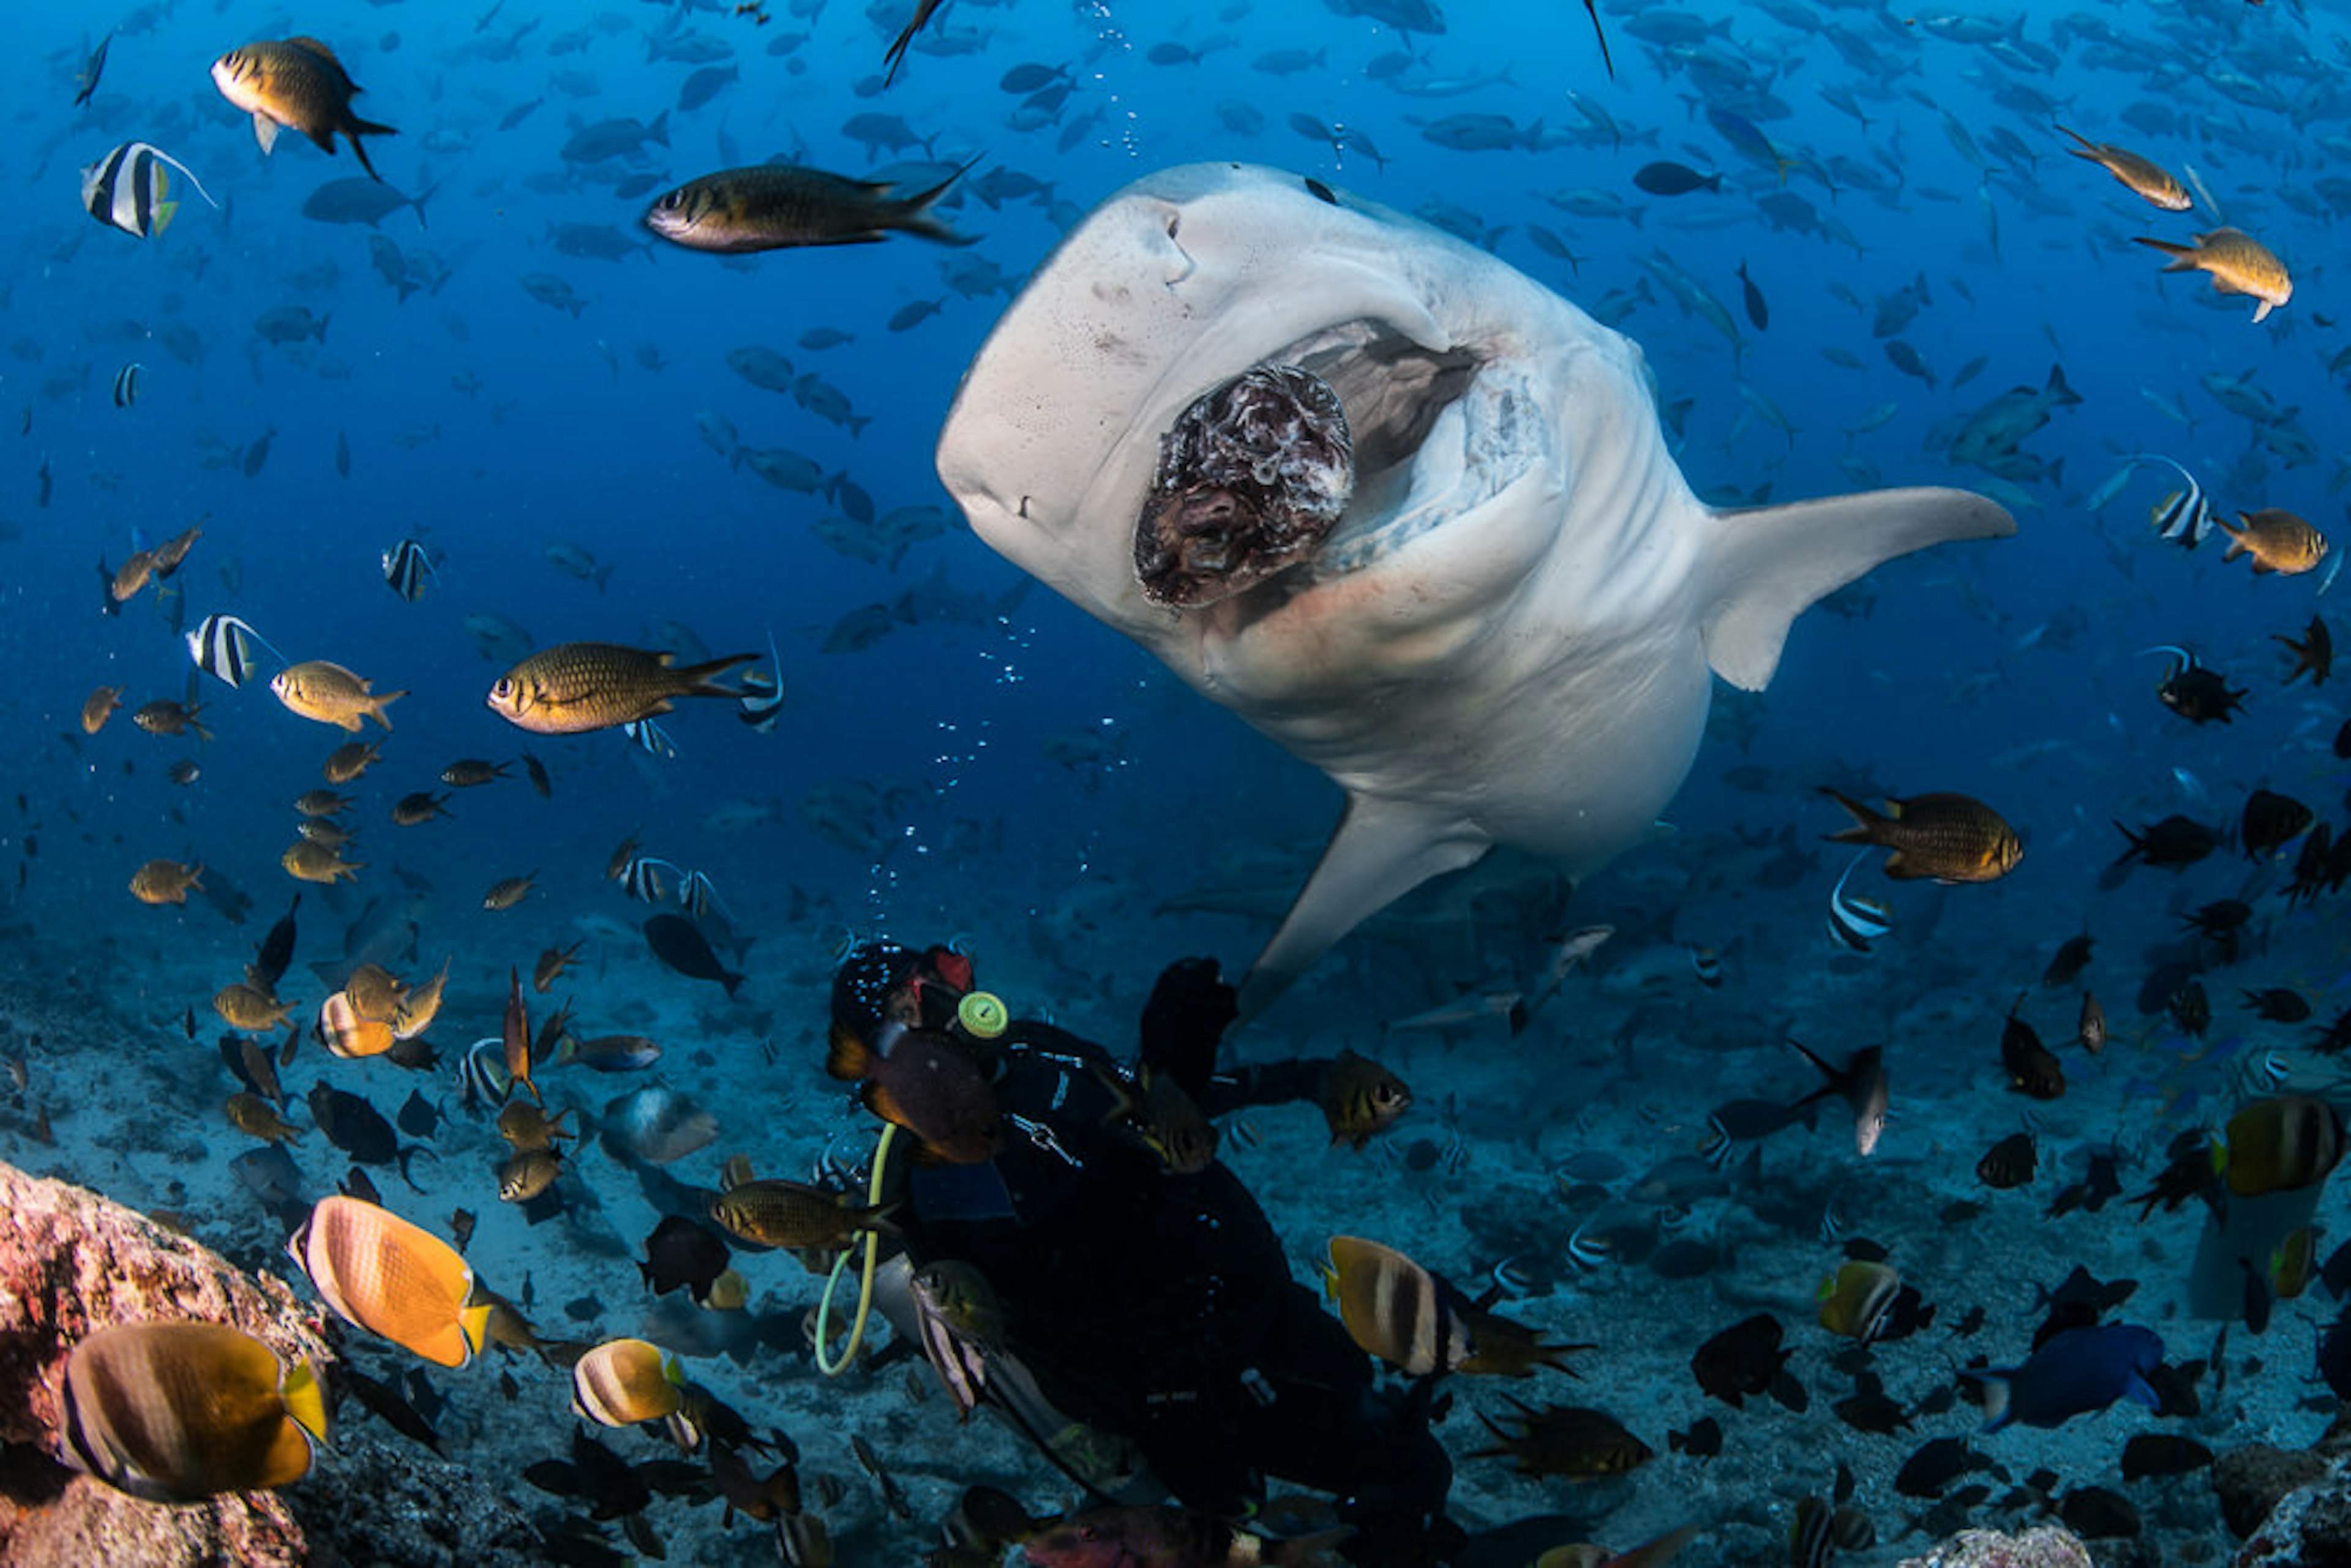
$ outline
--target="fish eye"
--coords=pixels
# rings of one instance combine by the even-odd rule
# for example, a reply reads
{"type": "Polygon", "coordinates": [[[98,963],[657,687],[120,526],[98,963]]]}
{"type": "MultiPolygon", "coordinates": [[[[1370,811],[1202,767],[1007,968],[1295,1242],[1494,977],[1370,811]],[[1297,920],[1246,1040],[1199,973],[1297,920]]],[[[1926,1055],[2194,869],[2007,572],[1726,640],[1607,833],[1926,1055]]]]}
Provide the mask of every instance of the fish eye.
{"type": "Polygon", "coordinates": [[[507,697],[511,695],[514,688],[512,679],[502,676],[494,685],[492,695],[496,697],[507,697]]]}

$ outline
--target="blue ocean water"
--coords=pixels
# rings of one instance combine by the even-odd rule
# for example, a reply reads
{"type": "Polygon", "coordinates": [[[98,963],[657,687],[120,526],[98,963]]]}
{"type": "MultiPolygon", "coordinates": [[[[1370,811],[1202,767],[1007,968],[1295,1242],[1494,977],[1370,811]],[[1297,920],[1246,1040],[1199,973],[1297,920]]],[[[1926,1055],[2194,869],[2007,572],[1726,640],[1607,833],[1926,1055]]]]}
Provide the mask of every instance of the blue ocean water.
{"type": "MultiPolygon", "coordinates": [[[[1441,34],[1298,1],[1178,12],[949,0],[881,86],[905,6],[82,7],[12,14],[4,81],[13,131],[0,244],[0,642],[7,653],[6,915],[27,996],[93,1014],[204,1107],[232,1089],[204,1014],[292,891],[289,802],[342,735],[287,713],[260,680],[198,686],[211,741],[152,737],[77,715],[91,687],[179,697],[190,662],[177,632],[215,612],[243,617],[288,659],[329,658],[406,695],[355,794],[364,871],[304,901],[304,965],[387,900],[419,930],[416,964],[455,954],[446,1061],[495,1032],[507,967],[588,941],[586,1010],[671,1030],[665,1080],[726,1108],[727,1144],[801,1168],[835,1130],[857,1125],[820,1074],[823,978],[850,935],[961,935],[986,979],[1123,1051],[1152,976],[1169,958],[1212,951],[1235,973],[1321,844],[1336,793],[977,541],[930,461],[957,379],[1020,280],[1101,198],[1149,171],[1204,158],[1270,163],[1462,232],[1643,345],[1679,463],[1722,506],[1916,483],[1989,489],[2017,515],[2017,537],[1944,548],[1873,571],[1801,622],[1770,689],[1719,690],[1696,768],[1655,836],[1567,899],[1523,866],[1481,904],[1439,892],[1419,919],[1366,930],[1235,1048],[1253,1056],[1385,1046],[1420,1108],[1402,1134],[1467,1141],[1473,1165],[1436,1188],[1379,1156],[1322,1151],[1317,1127],[1245,1175],[1280,1170],[1278,1217],[1303,1264],[1322,1233],[1383,1233],[1468,1284],[1506,1260],[1465,1212],[1522,1217],[1553,1289],[1521,1311],[1613,1354],[1608,1403],[1659,1450],[1702,1409],[1682,1364],[1701,1337],[1764,1297],[1810,1336],[1806,1374],[1844,1390],[1808,1318],[1823,1208],[1889,1247],[1933,1249],[1921,1284],[1956,1317],[1991,1314],[1981,1335],[1878,1357],[1907,1402],[1953,1365],[2020,1362],[2032,1291],[2079,1260],[2144,1280],[2126,1314],[2205,1355],[2218,1316],[2189,1283],[2199,1209],[2038,1218],[2110,1141],[2135,1193],[2174,1133],[2233,1108],[2237,1068],[2273,1051],[2303,1057],[2345,1004],[2334,894],[2290,902],[2293,849],[2105,876],[2132,829],[2181,812],[2226,833],[2256,787],[2301,799],[2340,832],[2332,685],[2283,684],[2332,559],[2278,577],[2158,538],[2147,517],[2186,467],[2232,522],[2279,507],[2331,533],[2342,520],[2344,338],[2329,289],[2351,47],[2328,7],[2204,4],[1906,15],[1885,5],[1603,6],[1614,78],[1580,8],[1455,5],[1441,34]],[[1638,1167],[1697,1151],[1719,1101],[1798,1094],[1809,1074],[1782,1035],[1837,1053],[1885,1042],[1894,1120],[1862,1162],[1832,1128],[1782,1135],[1757,1180],[1670,1223],[1698,1225],[1725,1251],[1697,1283],[1576,1270],[1556,1166],[1588,1147],[1638,1167]],[[737,724],[732,704],[694,702],[664,720],[674,757],[610,733],[522,743],[547,763],[553,796],[515,780],[454,793],[450,821],[395,829],[389,804],[451,761],[517,755],[518,736],[483,703],[515,654],[578,638],[677,646],[683,627],[707,650],[780,664],[783,721],[771,735],[737,724]],[[916,184],[970,160],[939,214],[976,243],[945,249],[911,237],[733,260],[662,244],[638,226],[666,188],[721,168],[779,159],[916,184]],[[1983,887],[1893,884],[1863,869],[1894,928],[1865,958],[1823,935],[1830,888],[1846,862],[1819,785],[1876,797],[1955,790],[1993,804],[2025,845],[2019,869],[1983,887]],[[374,225],[304,215],[312,193],[360,172],[288,132],[267,157],[206,78],[235,45],[308,32],[328,41],[397,136],[370,139],[385,180],[410,195],[374,225]],[[715,879],[751,978],[738,1006],[652,967],[604,870],[628,836],[715,879]],[[2037,1107],[2007,1092],[2001,1019],[2064,938],[2087,928],[2116,1044],[2105,1057],[2063,1046],[2069,1099],[2037,1107]],[[1528,985],[1565,923],[1619,928],[1569,1010],[1443,1046],[1384,1027],[1465,992],[1528,985]],[[90,221],[76,171],[139,139],[202,180],[214,209],[175,177],[176,218],[144,241],[90,221]],[[2291,270],[2293,300],[2261,322],[2133,238],[2257,235],[2291,270]],[[2059,372],[2080,401],[2052,407],[2003,471],[1961,459],[1972,415],[2059,372]],[[2193,176],[2195,212],[2160,212],[2069,151],[2066,127],[2193,176]],[[202,525],[171,592],[102,613],[94,567],[202,525]],[[2165,645],[2187,649],[2249,695],[2229,724],[2191,725],[2158,701],[2165,645]],[[764,348],[847,398],[857,429],[730,369],[729,351],[764,348]],[[1973,1165],[2001,1135],[2037,1131],[2042,1174],[2022,1193],[1981,1189],[1973,1165]],[[203,862],[206,892],[183,908],[142,908],[123,893],[156,857],[203,862]],[[2168,963],[2210,994],[2212,1022],[2187,1034],[2141,980],[2168,963]],[[616,117],[663,127],[637,152],[590,162],[563,149],[616,117]],[[439,557],[415,602],[387,591],[381,558],[407,537],[439,557]],[[2241,898],[2252,923],[2231,958],[2180,919],[2241,898]],[[742,450],[804,455],[827,495],[762,480],[742,450]],[[2238,993],[2292,987],[2311,1023],[2257,1019],[2238,993]],[[1029,62],[1065,71],[1044,107],[998,84],[1029,62]],[[1651,195],[1635,176],[1670,161],[1721,183],[1651,195]],[[283,308],[325,319],[314,338],[268,341],[256,323],[283,308]],[[1982,1240],[1931,1235],[1954,1201],[1988,1210],[1982,1240]],[[102,79],[77,109],[75,73],[113,26],[102,79]],[[536,873],[518,910],[485,912],[497,878],[536,873]],[[901,117],[895,152],[850,129],[859,115],[901,117]],[[682,108],[688,78],[710,66],[738,74],[682,108]],[[1761,162],[1733,141],[1739,120],[1777,151],[1761,162]],[[1721,956],[1719,987],[1695,973],[1693,949],[1721,956]],[[118,406],[118,372],[140,365],[135,401],[118,406]]],[[[1612,1505],[1463,1468],[1468,1513],[1561,1511],[1622,1547],[1692,1513],[1760,1560],[1831,1467],[1669,1457],[1608,1493],[1612,1505]]],[[[2217,1446],[2314,1427],[2308,1344],[2332,1304],[2280,1302],[2259,1377],[2206,1403],[2217,1446]]],[[[7,1157],[114,1187],[96,1154],[148,1111],[105,1090],[106,1061],[61,1059],[56,1155],[8,1124],[7,1157]]],[[[1889,1539],[1911,1505],[1883,1483],[1917,1437],[1750,1418],[1750,1442],[1848,1453],[1889,1539]]],[[[634,1282],[485,1213],[484,1240],[507,1272],[573,1276],[610,1305],[609,1333],[633,1332],[634,1282]]],[[[2053,1450],[2069,1485],[2111,1484],[2135,1408],[2053,1450]]],[[[427,1178],[436,1208],[497,1206],[479,1159],[427,1178]]],[[[390,1109],[408,1091],[313,1054],[288,1079],[366,1090],[390,1109]]],[[[2022,1006],[2053,1044],[2070,1037],[2074,988],[2022,1006]]],[[[114,1177],[126,1201],[179,1207],[156,1170],[114,1177]]],[[[2170,1511],[2180,1540],[2219,1529],[2209,1504],[2170,1511]]],[[[195,1125],[225,1161],[244,1142],[215,1120],[195,1125]]],[[[320,1191],[340,1170],[315,1146],[301,1156],[320,1191]]],[[[2020,1479],[2042,1460],[2022,1442],[2001,1457],[2020,1479]]]]}

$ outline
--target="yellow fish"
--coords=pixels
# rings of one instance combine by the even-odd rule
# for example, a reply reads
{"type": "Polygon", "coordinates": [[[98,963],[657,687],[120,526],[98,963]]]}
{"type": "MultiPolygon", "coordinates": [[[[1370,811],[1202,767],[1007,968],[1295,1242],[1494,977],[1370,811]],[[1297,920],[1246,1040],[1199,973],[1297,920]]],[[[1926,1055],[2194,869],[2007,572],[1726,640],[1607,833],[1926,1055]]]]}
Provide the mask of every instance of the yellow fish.
{"type": "Polygon", "coordinates": [[[2254,574],[2298,575],[2314,570],[2328,553],[2328,541],[2305,519],[2286,509],[2271,507],[2251,512],[2240,512],[2241,528],[2215,523],[2231,542],[2222,558],[2224,562],[2242,555],[2251,556],[2254,574]]]}
{"type": "Polygon", "coordinates": [[[350,110],[350,99],[360,91],[328,45],[308,37],[295,37],[281,40],[261,40],[230,50],[213,64],[212,78],[228,102],[252,115],[256,138],[265,156],[272,151],[280,127],[298,131],[331,155],[336,131],[342,131],[368,175],[381,181],[360,138],[369,134],[397,134],[395,128],[361,120],[350,110]]]}
{"type": "Polygon", "coordinates": [[[165,1502],[195,1501],[216,1494],[282,1487],[309,1473],[314,1443],[324,1441],[329,1426],[322,1387],[306,1359],[288,1368],[266,1343],[229,1325],[194,1321],[158,1321],[126,1324],[100,1331],[78,1343],[68,1361],[61,1389],[63,1455],[67,1461],[133,1497],[165,1502]]]}
{"type": "Polygon", "coordinates": [[[371,693],[371,683],[349,669],[327,661],[316,660],[291,664],[273,678],[269,686],[284,706],[298,716],[358,732],[364,717],[371,716],[387,730],[392,727],[382,711],[393,701],[409,694],[404,690],[377,695],[371,693]]]}
{"type": "Polygon", "coordinates": [[[741,697],[740,691],[716,684],[715,677],[756,657],[754,653],[733,655],[686,667],[672,668],[670,652],[640,650],[602,643],[573,643],[544,650],[517,664],[496,682],[486,697],[487,706],[520,728],[541,734],[582,733],[636,722],[671,711],[674,698],[684,696],[741,697]]]}
{"type": "Polygon", "coordinates": [[[2155,206],[2170,211],[2188,211],[2193,204],[2192,198],[2177,179],[2151,161],[2133,152],[2113,144],[2095,142],[2061,124],[2057,129],[2081,145],[2069,151],[2075,156],[2097,162],[2122,184],[2155,206]]]}
{"type": "Polygon", "coordinates": [[[2283,264],[2272,251],[2250,235],[2235,228],[2225,226],[2194,236],[2195,244],[2185,246],[2139,235],[2135,242],[2161,251],[2173,258],[2162,271],[2203,270],[2212,276],[2214,292],[2249,296],[2260,301],[2252,319],[2257,323],[2291,299],[2294,286],[2283,264]]]}
{"type": "Polygon", "coordinates": [[[473,1303],[475,1279],[463,1256],[439,1238],[379,1206],[338,1194],[319,1200],[287,1249],[329,1306],[341,1317],[438,1365],[463,1366],[482,1346],[491,1309],[487,1302],[473,1303]]]}

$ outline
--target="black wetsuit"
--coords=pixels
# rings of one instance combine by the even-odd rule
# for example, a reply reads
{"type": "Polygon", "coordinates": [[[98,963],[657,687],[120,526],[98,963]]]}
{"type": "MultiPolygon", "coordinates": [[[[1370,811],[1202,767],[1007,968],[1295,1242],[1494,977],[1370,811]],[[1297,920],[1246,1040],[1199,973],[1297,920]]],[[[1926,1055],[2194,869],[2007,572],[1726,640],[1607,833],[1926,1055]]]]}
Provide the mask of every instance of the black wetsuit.
{"type": "MultiPolygon", "coordinates": [[[[995,1093],[1006,1118],[1004,1148],[986,1166],[912,1166],[899,1219],[915,1266],[953,1258],[980,1268],[1003,1306],[1008,1347],[1062,1413],[1134,1442],[1156,1477],[1186,1505],[1230,1517],[1261,1496],[1269,1476],[1337,1494],[1361,1527],[1348,1552],[1360,1563],[1427,1563],[1426,1521],[1442,1513],[1451,1462],[1427,1428],[1425,1403],[1375,1388],[1373,1365],[1313,1292],[1293,1281],[1280,1241],[1248,1188],[1220,1163],[1184,1176],[1109,1120],[1117,1100],[1097,1071],[1113,1065],[1105,1051],[1049,1025],[1020,1019],[995,1045],[995,1093]]],[[[1144,1024],[1144,1059],[1215,1110],[1297,1097],[1320,1078],[1313,1063],[1210,1083],[1207,1074],[1231,1002],[1212,965],[1192,962],[1164,975],[1144,1024]]]]}

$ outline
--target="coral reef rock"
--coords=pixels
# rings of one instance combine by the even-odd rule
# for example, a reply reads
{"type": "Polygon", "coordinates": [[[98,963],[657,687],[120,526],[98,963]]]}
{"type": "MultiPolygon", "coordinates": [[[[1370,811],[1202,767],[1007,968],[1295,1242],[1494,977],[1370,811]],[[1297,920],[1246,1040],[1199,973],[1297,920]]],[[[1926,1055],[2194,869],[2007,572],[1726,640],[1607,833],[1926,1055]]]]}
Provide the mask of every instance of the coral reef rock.
{"type": "Polygon", "coordinates": [[[0,1166],[0,1567],[110,1563],[155,1568],[233,1563],[244,1568],[298,1563],[519,1564],[545,1560],[521,1512],[461,1470],[367,1430],[339,1434],[307,1479],[281,1492],[230,1493],[196,1505],[172,1506],[139,1501],[57,1462],[58,1386],[71,1348],[91,1333],[123,1322],[190,1318],[231,1324],[255,1335],[287,1359],[308,1357],[332,1385],[334,1356],[283,1281],[248,1277],[201,1244],[87,1190],[0,1166]]]}
{"type": "Polygon", "coordinates": [[[2015,1537],[1987,1531],[1965,1531],[1938,1546],[1925,1557],[1906,1559],[1899,1568],[2095,1568],[2093,1557],[2082,1542],[2068,1531],[2044,1526],[2015,1537]]]}

